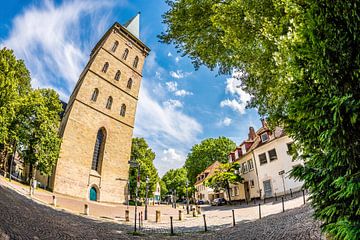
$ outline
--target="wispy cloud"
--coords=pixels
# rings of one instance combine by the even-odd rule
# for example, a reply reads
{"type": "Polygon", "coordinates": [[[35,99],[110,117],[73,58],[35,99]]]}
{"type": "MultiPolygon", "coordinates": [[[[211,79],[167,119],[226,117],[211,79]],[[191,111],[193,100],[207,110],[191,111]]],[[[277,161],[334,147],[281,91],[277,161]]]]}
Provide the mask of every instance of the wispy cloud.
{"type": "Polygon", "coordinates": [[[232,119],[228,117],[225,117],[225,118],[219,121],[217,125],[220,126],[227,126],[231,125],[232,121],[232,119]]]}
{"type": "Polygon", "coordinates": [[[171,77],[178,79],[181,79],[190,75],[191,75],[191,72],[184,72],[181,70],[178,70],[174,71],[170,71],[170,73],[169,73],[171,77]]]}
{"type": "Polygon", "coordinates": [[[168,90],[168,91],[173,92],[175,96],[177,96],[181,97],[189,95],[193,95],[193,93],[189,91],[187,91],[183,89],[178,89],[178,83],[174,81],[169,81],[171,82],[166,82],[165,84],[168,90]]]}
{"type": "Polygon", "coordinates": [[[177,64],[180,60],[180,57],[175,57],[175,61],[177,64]]]}
{"type": "Polygon", "coordinates": [[[1,46],[10,48],[14,50],[17,57],[24,59],[26,64],[32,75],[34,87],[52,87],[61,93],[62,98],[68,97],[79,76],[81,71],[87,60],[91,45],[94,44],[94,39],[98,39],[100,35],[104,33],[109,21],[109,15],[102,15],[96,14],[107,8],[111,9],[115,1],[104,1],[65,1],[61,4],[57,5],[52,1],[44,1],[41,6],[32,6],[24,11],[22,14],[15,17],[12,24],[12,29],[7,39],[2,41],[1,46]],[[88,17],[88,27],[94,30],[91,35],[93,38],[87,37],[88,41],[84,41],[83,35],[88,33],[83,28],[80,20],[85,17],[88,17]]]}
{"type": "Polygon", "coordinates": [[[250,94],[246,93],[241,87],[241,79],[242,77],[246,77],[246,75],[243,71],[234,70],[231,77],[226,80],[226,92],[233,96],[233,99],[226,99],[220,102],[220,106],[223,107],[229,107],[235,111],[236,111],[241,114],[244,114],[245,112],[246,107],[251,98],[250,94]]]}
{"type": "Polygon", "coordinates": [[[169,99],[169,100],[163,102],[163,104],[165,107],[172,108],[181,108],[183,107],[183,103],[181,101],[173,99],[169,99]]]}

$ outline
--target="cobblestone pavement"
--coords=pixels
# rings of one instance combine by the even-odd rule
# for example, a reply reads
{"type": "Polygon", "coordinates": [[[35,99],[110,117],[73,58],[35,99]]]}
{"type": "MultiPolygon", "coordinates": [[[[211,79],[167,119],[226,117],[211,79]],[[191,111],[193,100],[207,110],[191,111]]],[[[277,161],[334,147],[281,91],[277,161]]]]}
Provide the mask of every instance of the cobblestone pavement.
{"type": "MultiPolygon", "coordinates": [[[[64,211],[54,209],[45,205],[36,202],[12,190],[0,185],[0,239],[110,239],[218,239],[321,239],[319,227],[319,223],[314,221],[311,216],[312,212],[311,208],[307,206],[290,210],[280,214],[272,215],[256,221],[245,221],[237,222],[237,226],[229,228],[230,225],[227,220],[223,225],[223,229],[219,231],[209,228],[210,231],[206,233],[181,233],[180,229],[174,228],[176,236],[169,236],[170,229],[164,226],[164,230],[167,230],[168,234],[148,233],[137,236],[132,235],[133,226],[109,221],[102,221],[68,213],[64,211]]],[[[200,229],[192,229],[197,232],[200,229]]]]}

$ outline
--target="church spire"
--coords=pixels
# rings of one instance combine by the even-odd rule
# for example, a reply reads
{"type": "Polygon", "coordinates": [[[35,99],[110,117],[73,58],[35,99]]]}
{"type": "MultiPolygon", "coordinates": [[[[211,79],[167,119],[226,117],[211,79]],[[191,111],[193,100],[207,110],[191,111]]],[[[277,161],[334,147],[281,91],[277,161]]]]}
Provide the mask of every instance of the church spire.
{"type": "Polygon", "coordinates": [[[138,14],[132,18],[127,22],[124,25],[125,28],[136,37],[139,39],[140,39],[140,12],[138,12],[138,14]]]}

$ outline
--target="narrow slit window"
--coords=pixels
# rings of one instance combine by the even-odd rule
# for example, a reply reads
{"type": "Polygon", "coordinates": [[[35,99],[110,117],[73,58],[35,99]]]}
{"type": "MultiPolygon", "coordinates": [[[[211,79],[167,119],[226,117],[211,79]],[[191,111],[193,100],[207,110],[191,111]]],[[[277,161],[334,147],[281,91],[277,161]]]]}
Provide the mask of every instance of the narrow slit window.
{"type": "Polygon", "coordinates": [[[126,109],[126,105],[124,104],[122,104],[120,112],[120,115],[123,117],[125,117],[126,109]]]}
{"type": "Polygon", "coordinates": [[[121,74],[120,70],[118,70],[115,75],[114,79],[118,81],[119,81],[121,74]]]}
{"type": "Polygon", "coordinates": [[[112,47],[111,51],[114,52],[115,52],[119,44],[119,42],[117,41],[115,41],[112,47]]]}
{"type": "Polygon", "coordinates": [[[132,88],[133,80],[131,78],[128,80],[127,87],[129,89],[131,89],[132,88]]]}
{"type": "Polygon", "coordinates": [[[102,70],[103,73],[106,73],[109,67],[109,63],[107,62],[106,62],[103,67],[102,70]]]}
{"type": "Polygon", "coordinates": [[[137,68],[139,60],[138,56],[136,56],[133,63],[133,68],[137,68]]]}
{"type": "Polygon", "coordinates": [[[114,99],[110,96],[107,101],[106,107],[107,109],[111,109],[112,104],[113,100],[114,99]]]}
{"type": "Polygon", "coordinates": [[[91,97],[91,101],[95,101],[94,102],[96,101],[99,94],[99,90],[96,88],[95,88],[91,97]]]}
{"type": "Polygon", "coordinates": [[[122,59],[125,60],[126,60],[129,52],[130,51],[126,48],[123,54],[122,59]]]}

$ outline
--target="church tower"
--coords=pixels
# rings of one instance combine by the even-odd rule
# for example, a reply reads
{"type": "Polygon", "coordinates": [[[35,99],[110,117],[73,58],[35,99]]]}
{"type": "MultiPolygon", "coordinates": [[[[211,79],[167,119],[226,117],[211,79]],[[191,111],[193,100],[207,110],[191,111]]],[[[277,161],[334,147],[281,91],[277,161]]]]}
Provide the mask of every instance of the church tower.
{"type": "Polygon", "coordinates": [[[71,96],[62,121],[60,131],[62,138],[61,150],[51,182],[52,191],[89,200],[105,202],[125,202],[127,198],[127,185],[131,147],[137,101],[142,77],[142,70],[144,61],[150,50],[139,38],[139,21],[140,15],[138,14],[123,26],[116,22],[112,26],[99,41],[91,52],[90,59],[80,76],[71,96]]]}

